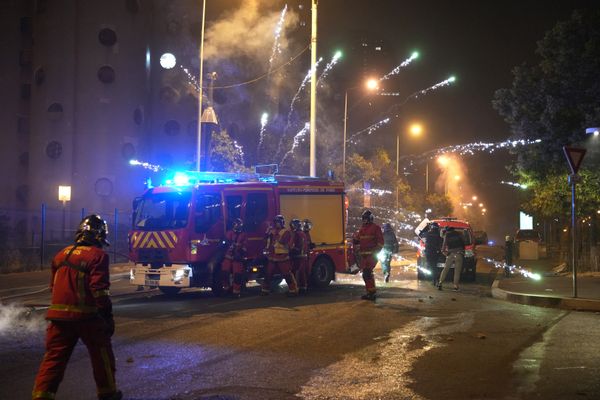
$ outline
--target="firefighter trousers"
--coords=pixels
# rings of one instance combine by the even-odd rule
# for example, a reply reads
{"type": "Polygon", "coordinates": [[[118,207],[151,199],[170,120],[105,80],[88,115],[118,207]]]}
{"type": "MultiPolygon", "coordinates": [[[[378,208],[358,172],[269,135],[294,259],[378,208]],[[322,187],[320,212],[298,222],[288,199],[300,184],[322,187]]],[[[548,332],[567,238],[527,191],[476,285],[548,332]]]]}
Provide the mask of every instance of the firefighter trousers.
{"type": "Polygon", "coordinates": [[[52,321],[48,324],[46,338],[46,351],[35,380],[32,399],[54,399],[68,362],[73,350],[79,339],[84,343],[88,350],[91,360],[98,397],[106,396],[116,393],[115,374],[115,360],[109,335],[106,329],[106,324],[100,317],[92,319],[80,321],[52,321]]]}
{"type": "Polygon", "coordinates": [[[228,291],[232,285],[233,289],[232,290],[234,294],[241,294],[241,287],[243,283],[244,270],[244,266],[243,262],[226,258],[222,261],[221,268],[222,282],[223,288],[228,291]],[[233,285],[230,284],[230,276],[233,275],[233,285]]]}
{"type": "Polygon", "coordinates": [[[292,270],[297,282],[298,288],[305,291],[308,286],[308,257],[299,257],[291,259],[292,266],[292,270]]]}
{"type": "Polygon", "coordinates": [[[261,288],[262,292],[270,292],[270,288],[273,276],[276,272],[280,272],[283,278],[285,279],[289,289],[290,293],[298,293],[297,283],[291,268],[291,264],[289,260],[279,261],[269,260],[266,273],[265,279],[261,288]]]}
{"type": "Polygon", "coordinates": [[[367,293],[376,293],[375,279],[374,276],[373,271],[377,263],[377,261],[373,255],[374,254],[362,254],[361,257],[360,267],[365,285],[367,293]]]}

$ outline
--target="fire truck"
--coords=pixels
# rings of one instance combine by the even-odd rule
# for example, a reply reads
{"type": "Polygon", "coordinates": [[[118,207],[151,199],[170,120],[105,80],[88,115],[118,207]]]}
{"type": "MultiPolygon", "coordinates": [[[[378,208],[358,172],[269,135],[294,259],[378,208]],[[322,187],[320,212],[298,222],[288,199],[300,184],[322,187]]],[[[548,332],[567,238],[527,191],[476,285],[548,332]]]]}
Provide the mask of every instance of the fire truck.
{"type": "Polygon", "coordinates": [[[218,295],[222,289],[220,279],[220,265],[225,252],[222,240],[236,218],[242,218],[247,238],[246,276],[248,281],[262,278],[266,262],[263,253],[266,232],[276,214],[284,215],[287,224],[292,218],[309,219],[314,223],[311,235],[314,246],[309,256],[311,285],[318,287],[327,287],[337,274],[348,270],[348,259],[353,260],[352,251],[345,239],[346,203],[343,183],[321,178],[272,174],[244,173],[189,172],[176,174],[166,185],[147,188],[144,194],[133,201],[132,229],[129,234],[129,258],[136,264],[130,271],[130,284],[157,287],[165,294],[174,295],[182,289],[191,287],[210,288],[218,295]]]}

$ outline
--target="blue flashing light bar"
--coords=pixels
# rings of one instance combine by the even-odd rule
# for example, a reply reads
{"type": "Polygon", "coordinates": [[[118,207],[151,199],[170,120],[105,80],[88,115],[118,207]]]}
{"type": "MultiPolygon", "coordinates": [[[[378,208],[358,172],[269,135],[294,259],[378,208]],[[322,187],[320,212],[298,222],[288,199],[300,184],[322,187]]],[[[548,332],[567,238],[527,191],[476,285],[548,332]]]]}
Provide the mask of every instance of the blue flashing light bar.
{"type": "Polygon", "coordinates": [[[246,173],[211,172],[185,171],[178,171],[173,174],[172,178],[165,180],[165,185],[178,187],[195,185],[199,183],[225,183],[246,182],[250,181],[259,182],[276,182],[275,176],[269,175],[246,173]]]}

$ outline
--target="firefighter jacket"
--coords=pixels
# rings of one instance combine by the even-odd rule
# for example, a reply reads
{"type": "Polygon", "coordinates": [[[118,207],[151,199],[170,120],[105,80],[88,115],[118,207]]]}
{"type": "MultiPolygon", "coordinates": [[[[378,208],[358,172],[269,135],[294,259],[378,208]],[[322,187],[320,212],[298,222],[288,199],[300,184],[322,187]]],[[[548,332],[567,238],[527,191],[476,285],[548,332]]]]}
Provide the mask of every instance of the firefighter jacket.
{"type": "Polygon", "coordinates": [[[292,231],[292,243],[290,251],[290,256],[293,258],[306,258],[308,254],[306,250],[307,246],[307,241],[306,234],[302,230],[292,231]]]}
{"type": "Polygon", "coordinates": [[[275,261],[277,262],[289,260],[289,253],[292,242],[292,236],[290,230],[284,229],[273,228],[267,233],[266,246],[268,253],[267,258],[271,261],[275,261]]]}
{"type": "Polygon", "coordinates": [[[314,246],[312,242],[311,236],[309,231],[303,231],[306,239],[305,242],[304,251],[307,256],[310,252],[310,251],[314,246]]]}
{"type": "Polygon", "coordinates": [[[226,233],[225,242],[228,247],[224,258],[226,258],[237,261],[242,261],[247,253],[246,242],[247,244],[247,237],[246,233],[242,232],[236,232],[231,230],[226,233]]]}
{"type": "Polygon", "coordinates": [[[73,245],[65,248],[56,255],[52,262],[51,281],[50,286],[52,297],[46,319],[51,320],[70,320],[74,321],[92,318],[98,315],[105,317],[112,317],[112,305],[109,295],[110,280],[109,275],[109,257],[101,248],[81,245],[73,245]]]}
{"type": "Polygon", "coordinates": [[[363,225],[354,235],[353,240],[354,244],[359,246],[359,255],[375,255],[380,251],[384,244],[384,238],[380,227],[374,223],[368,223],[363,225]]]}

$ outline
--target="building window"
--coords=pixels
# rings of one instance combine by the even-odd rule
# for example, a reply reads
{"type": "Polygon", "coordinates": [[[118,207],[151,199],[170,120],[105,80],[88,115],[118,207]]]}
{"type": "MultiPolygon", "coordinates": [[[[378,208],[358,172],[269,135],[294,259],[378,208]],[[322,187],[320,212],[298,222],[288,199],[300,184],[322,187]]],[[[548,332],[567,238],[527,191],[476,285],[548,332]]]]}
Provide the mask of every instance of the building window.
{"type": "Polygon", "coordinates": [[[22,134],[26,134],[30,133],[30,128],[29,119],[30,118],[21,116],[22,117],[18,117],[17,124],[17,133],[22,134]]]}
{"type": "Polygon", "coordinates": [[[46,154],[49,158],[53,159],[57,159],[61,156],[62,152],[62,144],[57,141],[51,141],[46,147],[46,154]]]}
{"type": "Polygon", "coordinates": [[[31,96],[31,84],[25,83],[27,84],[21,84],[21,99],[24,100],[29,100],[31,96]]]}
{"type": "Polygon", "coordinates": [[[99,42],[103,45],[109,47],[114,45],[117,41],[117,36],[115,31],[111,29],[107,28],[101,29],[98,35],[99,42]]]}
{"type": "Polygon", "coordinates": [[[48,108],[47,110],[49,119],[53,121],[57,121],[58,120],[62,117],[63,113],[63,106],[59,103],[52,103],[48,108]]]}
{"type": "Polygon", "coordinates": [[[133,117],[135,124],[139,126],[143,124],[144,120],[144,113],[142,108],[139,107],[134,110],[133,117]]]}
{"type": "Polygon", "coordinates": [[[44,83],[45,79],[45,72],[43,68],[42,67],[38,67],[34,73],[34,80],[37,86],[41,86],[44,83]]]}
{"type": "Polygon", "coordinates": [[[98,79],[102,82],[106,84],[108,84],[114,82],[115,78],[115,72],[113,68],[107,65],[103,65],[105,66],[100,67],[98,71],[98,79]]]}
{"type": "Polygon", "coordinates": [[[107,197],[111,195],[113,191],[113,185],[112,181],[107,178],[103,177],[98,179],[95,184],[95,190],[96,194],[103,197],[107,197]]]}
{"type": "Polygon", "coordinates": [[[167,136],[175,136],[179,134],[180,132],[180,125],[177,121],[173,120],[170,120],[166,122],[164,126],[164,130],[167,136]]]}
{"type": "Polygon", "coordinates": [[[130,160],[134,158],[136,153],[135,146],[131,143],[125,143],[122,147],[121,151],[122,155],[125,160],[130,160]]]}

